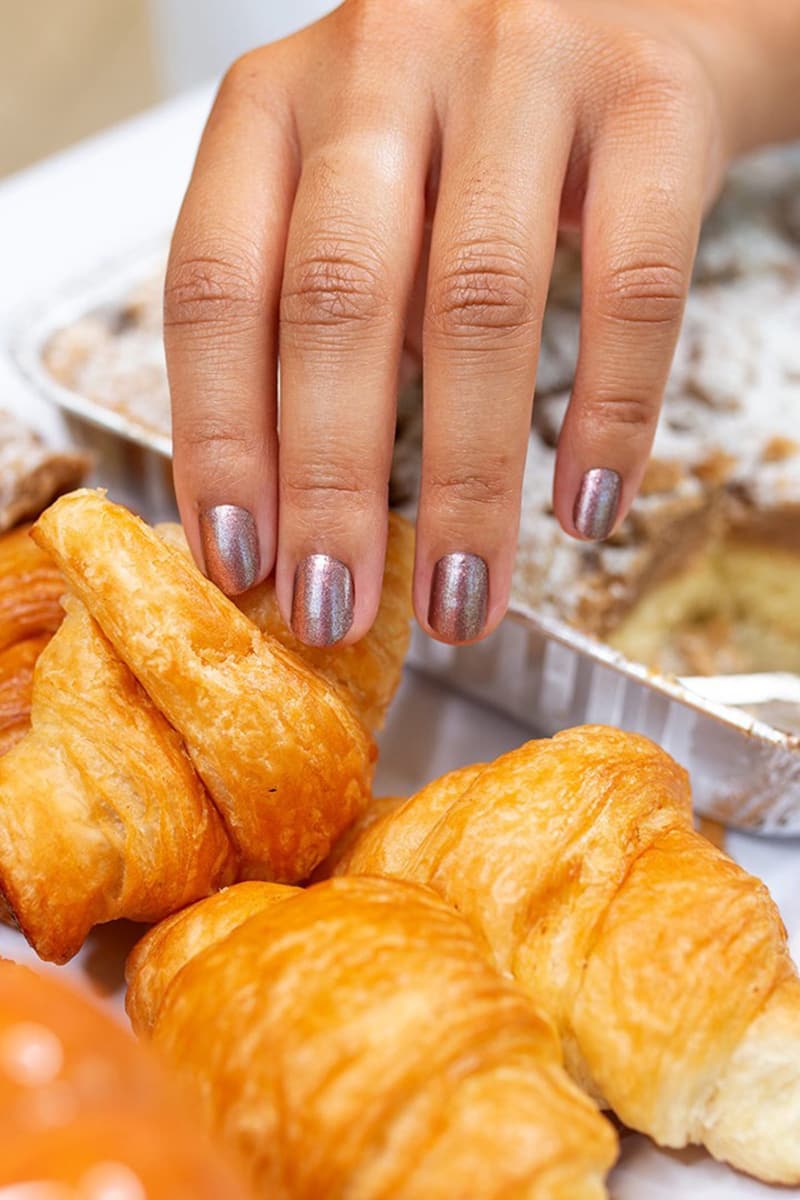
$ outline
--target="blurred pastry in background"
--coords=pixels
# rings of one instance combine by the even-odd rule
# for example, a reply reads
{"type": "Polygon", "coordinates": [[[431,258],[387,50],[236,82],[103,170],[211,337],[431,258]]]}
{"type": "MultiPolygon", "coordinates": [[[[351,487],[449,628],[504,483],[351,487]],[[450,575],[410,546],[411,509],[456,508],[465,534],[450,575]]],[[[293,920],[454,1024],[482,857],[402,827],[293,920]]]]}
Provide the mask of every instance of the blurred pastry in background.
{"type": "Polygon", "coordinates": [[[140,1045],[88,999],[55,978],[0,959],[0,1190],[3,1195],[75,1200],[104,1197],[125,1200],[244,1200],[251,1194],[234,1169],[192,1118],[190,1098],[176,1088],[140,1045]]]}
{"type": "Polygon", "coordinates": [[[56,496],[77,486],[86,475],[91,461],[86,455],[78,452],[55,450],[49,447],[39,435],[24,425],[16,416],[0,408],[0,532],[7,530],[19,522],[37,516],[56,496]]]}

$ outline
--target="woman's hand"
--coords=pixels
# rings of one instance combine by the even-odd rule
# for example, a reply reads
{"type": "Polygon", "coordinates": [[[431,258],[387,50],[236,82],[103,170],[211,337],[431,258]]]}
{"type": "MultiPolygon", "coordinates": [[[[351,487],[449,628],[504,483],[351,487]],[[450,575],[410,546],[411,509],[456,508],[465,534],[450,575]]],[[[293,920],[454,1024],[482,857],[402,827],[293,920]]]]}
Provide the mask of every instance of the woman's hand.
{"type": "Polygon", "coordinates": [[[422,345],[425,390],[424,443],[414,593],[418,620],[434,635],[453,643],[476,639],[499,623],[509,594],[542,316],[559,225],[582,229],[584,281],[580,357],[559,447],[553,503],[563,528],[578,538],[601,539],[621,521],[642,479],[682,314],[702,215],[730,155],[781,127],[767,96],[780,85],[779,59],[791,32],[795,41],[784,70],[796,71],[798,19],[784,0],[763,0],[758,16],[748,0],[348,0],[329,17],[292,38],[246,55],[227,73],[208,122],[172,245],[166,292],[166,344],[173,403],[175,475],[181,514],[196,558],[225,591],[237,594],[275,569],[278,603],[300,637],[314,645],[361,638],[373,621],[380,596],[397,383],[403,343],[422,345]],[[279,359],[281,387],[279,444],[276,377],[279,359]]]}

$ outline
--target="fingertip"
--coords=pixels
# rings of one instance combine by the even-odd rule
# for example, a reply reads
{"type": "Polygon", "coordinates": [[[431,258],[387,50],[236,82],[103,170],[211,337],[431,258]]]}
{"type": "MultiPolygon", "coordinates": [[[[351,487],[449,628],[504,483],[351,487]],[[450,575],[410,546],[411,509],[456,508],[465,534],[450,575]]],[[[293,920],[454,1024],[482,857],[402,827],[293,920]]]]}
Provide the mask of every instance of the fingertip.
{"type": "Polygon", "coordinates": [[[507,611],[510,581],[505,580],[505,572],[482,555],[466,552],[451,552],[441,556],[428,566],[420,562],[415,572],[414,591],[414,608],[417,622],[427,635],[440,643],[457,646],[473,644],[482,641],[496,629],[507,611]]]}
{"type": "Polygon", "coordinates": [[[343,550],[301,552],[294,554],[281,552],[276,573],[276,591],[279,607],[285,620],[297,638],[307,645],[319,648],[353,645],[369,632],[376,618],[381,598],[383,577],[383,558],[375,556],[364,562],[343,550]]]}

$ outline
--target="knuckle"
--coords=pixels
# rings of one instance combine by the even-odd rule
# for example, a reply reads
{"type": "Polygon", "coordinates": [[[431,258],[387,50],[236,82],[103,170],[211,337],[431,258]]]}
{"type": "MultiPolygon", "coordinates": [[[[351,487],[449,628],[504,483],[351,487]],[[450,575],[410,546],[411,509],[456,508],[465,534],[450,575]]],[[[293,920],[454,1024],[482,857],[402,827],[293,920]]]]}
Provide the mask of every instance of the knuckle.
{"type": "Polygon", "coordinates": [[[284,497],[297,509],[327,509],[333,504],[340,504],[349,510],[355,507],[366,508],[379,498],[386,503],[386,488],[381,489],[362,462],[342,461],[337,464],[330,460],[316,461],[312,458],[283,468],[281,482],[284,497]]]}
{"type": "Polygon", "coordinates": [[[682,49],[677,44],[638,33],[626,33],[616,56],[617,68],[613,90],[616,100],[629,104],[633,109],[657,112],[663,121],[672,113],[677,118],[684,114],[691,119],[696,118],[696,98],[698,87],[706,87],[699,63],[688,49],[682,49]]]}
{"type": "Polygon", "coordinates": [[[176,431],[175,445],[176,455],[189,453],[194,457],[201,455],[205,458],[216,459],[223,455],[243,459],[263,459],[266,449],[258,432],[245,421],[236,425],[221,415],[212,414],[200,416],[194,414],[181,421],[176,431]]]}
{"type": "Polygon", "coordinates": [[[631,395],[598,395],[583,415],[581,432],[587,440],[596,440],[598,429],[602,429],[607,435],[611,431],[621,432],[628,436],[639,433],[649,435],[657,418],[658,409],[648,397],[631,395]]]}
{"type": "Polygon", "coordinates": [[[264,77],[264,58],[267,48],[247,51],[234,60],[226,71],[219,88],[219,97],[234,101],[260,99],[264,77]]]}
{"type": "Polygon", "coordinates": [[[264,306],[259,269],[247,256],[224,251],[210,251],[180,255],[171,259],[166,280],[164,298],[164,326],[168,330],[184,327],[237,327],[261,320],[264,306]]]}
{"type": "Polygon", "coordinates": [[[281,299],[281,321],[283,325],[299,330],[351,327],[381,323],[391,318],[392,307],[385,274],[379,263],[365,254],[335,243],[321,243],[291,265],[287,273],[281,299]]]}
{"type": "Polygon", "coordinates": [[[537,322],[537,313],[533,293],[533,284],[526,271],[521,253],[515,248],[499,244],[473,243],[460,249],[444,267],[438,278],[432,285],[427,315],[428,328],[450,337],[489,336],[520,331],[529,332],[537,322]]]}
{"type": "Polygon", "coordinates": [[[499,463],[494,466],[483,465],[476,471],[459,470],[448,473],[432,473],[425,482],[428,499],[437,510],[449,510],[467,507],[485,510],[505,509],[513,505],[515,492],[509,481],[510,477],[508,465],[499,463]]]}
{"type": "Polygon", "coordinates": [[[649,325],[675,325],[680,321],[688,285],[686,273],[674,264],[656,259],[644,259],[616,264],[609,271],[603,283],[600,300],[601,312],[606,319],[628,326],[649,325]]]}

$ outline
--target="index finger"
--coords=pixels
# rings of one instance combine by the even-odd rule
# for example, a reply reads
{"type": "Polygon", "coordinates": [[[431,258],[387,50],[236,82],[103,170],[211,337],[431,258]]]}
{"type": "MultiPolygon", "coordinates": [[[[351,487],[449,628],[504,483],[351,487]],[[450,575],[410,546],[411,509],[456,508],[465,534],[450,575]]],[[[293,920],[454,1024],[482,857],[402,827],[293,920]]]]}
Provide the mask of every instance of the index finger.
{"type": "Polygon", "coordinates": [[[165,342],[172,403],[175,487],[181,516],[195,559],[224,591],[233,594],[247,589],[270,572],[275,556],[277,489],[277,315],[286,232],[298,169],[289,131],[289,106],[277,70],[264,71],[260,50],[236,63],[223,82],[207,124],[173,238],[165,289],[165,342]]]}

